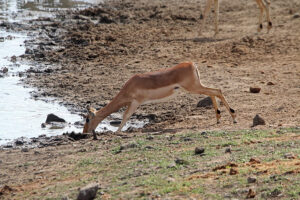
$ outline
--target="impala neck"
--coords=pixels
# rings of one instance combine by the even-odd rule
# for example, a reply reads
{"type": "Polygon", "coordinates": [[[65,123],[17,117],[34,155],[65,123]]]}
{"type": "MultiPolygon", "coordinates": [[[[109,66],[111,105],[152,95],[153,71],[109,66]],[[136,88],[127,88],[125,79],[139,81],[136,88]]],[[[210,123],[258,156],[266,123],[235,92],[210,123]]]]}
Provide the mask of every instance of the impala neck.
{"type": "Polygon", "coordinates": [[[125,104],[127,103],[120,102],[117,100],[116,99],[118,98],[114,98],[112,101],[101,109],[97,111],[96,110],[95,122],[97,127],[99,123],[112,113],[116,112],[121,108],[127,105],[125,104]]]}

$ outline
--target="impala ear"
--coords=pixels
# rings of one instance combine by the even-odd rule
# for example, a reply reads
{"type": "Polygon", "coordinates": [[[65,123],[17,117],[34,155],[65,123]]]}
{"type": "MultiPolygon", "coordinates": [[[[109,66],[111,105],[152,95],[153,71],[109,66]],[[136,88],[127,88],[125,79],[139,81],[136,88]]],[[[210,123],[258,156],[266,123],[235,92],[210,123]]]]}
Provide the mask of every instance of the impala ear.
{"type": "Polygon", "coordinates": [[[86,106],[86,107],[88,111],[88,113],[92,115],[93,116],[95,116],[96,109],[92,107],[89,105],[86,106]]]}

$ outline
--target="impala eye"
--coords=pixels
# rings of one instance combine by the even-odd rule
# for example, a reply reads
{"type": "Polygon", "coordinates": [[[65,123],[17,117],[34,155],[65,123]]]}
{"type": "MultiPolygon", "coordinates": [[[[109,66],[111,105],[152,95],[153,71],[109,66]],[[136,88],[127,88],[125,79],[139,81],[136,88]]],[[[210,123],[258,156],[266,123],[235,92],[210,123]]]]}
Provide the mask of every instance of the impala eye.
{"type": "Polygon", "coordinates": [[[86,118],[86,123],[89,123],[90,120],[88,119],[90,118],[86,118]]]}

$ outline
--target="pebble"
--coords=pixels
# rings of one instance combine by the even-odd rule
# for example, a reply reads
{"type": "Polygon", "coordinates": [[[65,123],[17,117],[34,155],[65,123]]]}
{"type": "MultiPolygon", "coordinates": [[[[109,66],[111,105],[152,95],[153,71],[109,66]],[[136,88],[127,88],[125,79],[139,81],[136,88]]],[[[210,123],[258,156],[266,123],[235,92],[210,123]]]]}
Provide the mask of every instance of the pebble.
{"type": "Polygon", "coordinates": [[[78,195],[77,200],[91,200],[95,198],[97,194],[97,192],[99,188],[99,184],[97,183],[92,183],[80,189],[80,191],[78,195]]]}
{"type": "Polygon", "coordinates": [[[253,93],[259,93],[261,90],[261,88],[257,87],[250,87],[250,92],[253,93]]]}
{"type": "Polygon", "coordinates": [[[232,153],[231,150],[231,148],[229,147],[225,149],[225,153],[232,153]]]}
{"type": "Polygon", "coordinates": [[[264,119],[257,114],[256,115],[253,119],[253,123],[252,127],[259,125],[265,125],[266,124],[264,119]]]}
{"type": "Polygon", "coordinates": [[[195,153],[195,155],[202,155],[205,151],[205,149],[203,148],[196,147],[194,151],[195,153]]]}
{"type": "Polygon", "coordinates": [[[250,198],[255,198],[256,194],[257,193],[253,190],[251,189],[250,188],[246,197],[247,199],[250,198]]]}
{"type": "Polygon", "coordinates": [[[247,179],[248,184],[249,183],[255,183],[257,180],[257,178],[253,176],[249,177],[247,179]]]}

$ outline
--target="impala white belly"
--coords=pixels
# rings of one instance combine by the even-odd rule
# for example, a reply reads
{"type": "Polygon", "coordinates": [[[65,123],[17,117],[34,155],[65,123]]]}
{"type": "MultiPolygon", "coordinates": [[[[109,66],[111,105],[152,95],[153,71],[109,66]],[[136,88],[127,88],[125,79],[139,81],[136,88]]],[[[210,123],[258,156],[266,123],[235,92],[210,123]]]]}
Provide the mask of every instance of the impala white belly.
{"type": "Polygon", "coordinates": [[[153,103],[162,102],[166,101],[172,98],[177,95],[180,88],[181,87],[177,84],[173,84],[175,85],[172,85],[156,89],[152,89],[142,90],[139,91],[140,94],[145,97],[143,104],[153,103]]]}

